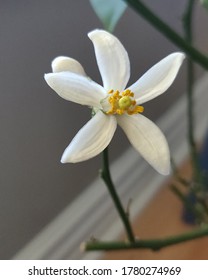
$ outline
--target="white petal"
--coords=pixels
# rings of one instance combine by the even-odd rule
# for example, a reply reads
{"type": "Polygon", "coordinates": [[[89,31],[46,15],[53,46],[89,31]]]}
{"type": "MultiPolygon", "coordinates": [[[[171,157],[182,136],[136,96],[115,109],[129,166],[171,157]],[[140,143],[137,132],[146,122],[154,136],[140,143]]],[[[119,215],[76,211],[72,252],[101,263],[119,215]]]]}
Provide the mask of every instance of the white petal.
{"type": "Polygon", "coordinates": [[[130,73],[130,65],[128,55],[125,49],[121,43],[116,37],[109,33],[103,30],[94,30],[88,34],[89,37],[93,42],[98,66],[100,71],[103,82],[104,87],[107,91],[112,89],[121,91],[124,90],[129,79],[130,73]]]}
{"type": "Polygon", "coordinates": [[[97,155],[103,151],[107,147],[111,140],[114,134],[117,124],[115,116],[108,116],[99,111],[76,135],[72,141],[69,145],[65,150],[62,157],[61,162],[64,163],[70,162],[73,163],[87,160],[97,155]]]}
{"type": "Polygon", "coordinates": [[[72,58],[63,56],[58,56],[60,57],[56,57],[52,62],[52,70],[54,73],[66,71],[72,72],[78,74],[85,76],[86,76],[86,74],[83,67],[82,66],[78,61],[72,58]]]}
{"type": "Polygon", "coordinates": [[[99,85],[86,77],[69,72],[61,72],[57,73],[53,73],[45,74],[45,79],[49,86],[59,95],[66,100],[74,102],[79,104],[97,107],[100,108],[100,100],[104,98],[106,95],[104,88],[99,85]]]}
{"type": "Polygon", "coordinates": [[[151,68],[136,82],[128,88],[135,94],[135,98],[138,104],[142,104],[152,99],[165,92],[170,86],[174,80],[178,72],[183,60],[186,56],[182,53],[172,53],[156,64],[151,68]]]}
{"type": "Polygon", "coordinates": [[[139,113],[138,115],[131,115],[133,116],[124,115],[117,117],[118,122],[119,124],[126,134],[129,140],[133,146],[144,158],[148,163],[160,173],[164,175],[168,175],[170,170],[170,155],[168,145],[165,137],[159,128],[151,121],[139,113]]]}

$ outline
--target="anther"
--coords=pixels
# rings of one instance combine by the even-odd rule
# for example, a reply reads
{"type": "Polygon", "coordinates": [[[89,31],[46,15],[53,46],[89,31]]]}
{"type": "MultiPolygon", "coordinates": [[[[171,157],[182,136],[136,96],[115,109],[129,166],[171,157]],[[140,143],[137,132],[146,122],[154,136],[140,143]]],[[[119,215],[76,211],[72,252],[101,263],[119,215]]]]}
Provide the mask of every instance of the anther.
{"type": "Polygon", "coordinates": [[[143,106],[140,106],[136,105],[136,101],[134,98],[134,93],[130,90],[128,89],[120,93],[118,90],[115,91],[112,89],[108,92],[110,95],[107,99],[109,103],[110,107],[108,111],[106,111],[106,114],[116,114],[121,115],[125,113],[129,114],[130,115],[141,113],[145,110],[144,109],[143,106]]]}

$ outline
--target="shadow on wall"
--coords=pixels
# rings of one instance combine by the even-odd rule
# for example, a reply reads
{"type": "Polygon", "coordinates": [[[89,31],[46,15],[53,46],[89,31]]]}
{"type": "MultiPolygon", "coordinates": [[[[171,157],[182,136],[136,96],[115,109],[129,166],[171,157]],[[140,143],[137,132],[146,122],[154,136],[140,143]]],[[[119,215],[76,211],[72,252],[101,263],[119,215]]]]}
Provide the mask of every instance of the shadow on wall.
{"type": "MultiPolygon", "coordinates": [[[[0,259],[8,259],[38,232],[45,225],[63,209],[91,180],[97,176],[98,166],[100,166],[100,157],[78,164],[60,165],[60,158],[64,149],[78,130],[90,117],[90,110],[75,104],[70,103],[58,97],[46,84],[43,78],[44,72],[51,72],[50,63],[53,58],[60,55],[70,56],[80,61],[93,79],[100,82],[100,78],[96,64],[92,45],[87,36],[88,32],[95,28],[102,28],[101,24],[91,8],[88,1],[79,0],[75,1],[59,0],[32,1],[21,0],[17,1],[6,1],[1,5],[0,16],[0,121],[1,133],[0,150],[1,154],[0,169],[0,222],[1,226],[0,237],[0,259]]],[[[153,64],[177,49],[130,9],[128,9],[116,28],[115,33],[123,43],[129,53],[131,64],[132,74],[130,82],[134,81],[153,64]]],[[[168,94],[146,105],[145,114],[154,119],[164,112],[184,89],[184,77],[180,74],[168,94]]],[[[181,29],[180,12],[183,8],[185,1],[162,1],[158,1],[153,8],[177,30],[181,29]]],[[[128,145],[127,138],[118,130],[112,143],[111,154],[112,159],[118,156],[128,145]]],[[[196,27],[202,32],[203,24],[203,13],[201,11],[199,20],[196,27]]],[[[203,42],[203,38],[197,37],[199,44],[203,42]]]]}

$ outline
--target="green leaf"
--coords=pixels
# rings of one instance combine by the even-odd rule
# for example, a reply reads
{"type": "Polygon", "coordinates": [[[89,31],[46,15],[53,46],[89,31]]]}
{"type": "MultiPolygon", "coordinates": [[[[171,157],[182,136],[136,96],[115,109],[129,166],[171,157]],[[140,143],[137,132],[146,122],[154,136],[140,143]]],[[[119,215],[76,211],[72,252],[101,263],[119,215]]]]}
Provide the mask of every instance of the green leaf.
{"type": "Polygon", "coordinates": [[[201,0],[202,5],[208,9],[208,0],[201,0]]]}
{"type": "Polygon", "coordinates": [[[123,0],[90,0],[90,2],[95,12],[103,24],[105,29],[111,32],[113,31],[118,21],[124,12],[127,6],[124,2],[123,0]]]}

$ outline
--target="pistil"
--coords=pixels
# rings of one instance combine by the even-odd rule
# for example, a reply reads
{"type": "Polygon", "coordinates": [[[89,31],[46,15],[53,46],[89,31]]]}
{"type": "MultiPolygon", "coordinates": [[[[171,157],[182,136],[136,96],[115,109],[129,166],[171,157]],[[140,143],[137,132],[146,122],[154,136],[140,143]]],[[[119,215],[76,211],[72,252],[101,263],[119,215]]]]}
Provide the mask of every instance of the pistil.
{"type": "Polygon", "coordinates": [[[109,91],[110,97],[108,97],[108,101],[110,105],[110,109],[105,113],[110,115],[115,114],[121,115],[125,113],[126,113],[129,115],[131,115],[141,113],[144,111],[144,107],[142,106],[136,105],[136,102],[134,98],[134,93],[128,89],[120,93],[117,89],[116,91],[112,90],[109,91]]]}

